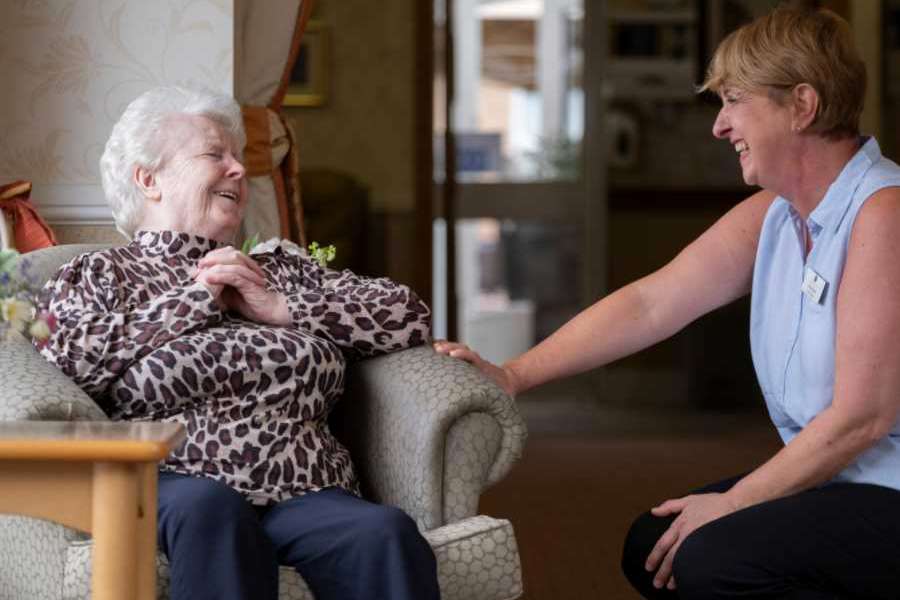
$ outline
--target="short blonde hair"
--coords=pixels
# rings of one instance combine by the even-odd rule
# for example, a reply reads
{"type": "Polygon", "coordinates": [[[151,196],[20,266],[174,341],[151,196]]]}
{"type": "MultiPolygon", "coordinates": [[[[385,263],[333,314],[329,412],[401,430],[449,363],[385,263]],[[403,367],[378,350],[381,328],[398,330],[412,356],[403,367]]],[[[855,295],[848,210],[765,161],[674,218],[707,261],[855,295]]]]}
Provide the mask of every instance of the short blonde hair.
{"type": "Polygon", "coordinates": [[[817,113],[809,130],[829,138],[840,138],[859,135],[859,121],[863,108],[867,78],[865,66],[855,47],[850,26],[844,19],[828,9],[804,9],[780,7],[729,34],[718,47],[710,63],[705,80],[698,91],[720,92],[726,86],[754,92],[766,91],[778,100],[799,84],[806,83],[816,91],[820,98],[817,113]]]}

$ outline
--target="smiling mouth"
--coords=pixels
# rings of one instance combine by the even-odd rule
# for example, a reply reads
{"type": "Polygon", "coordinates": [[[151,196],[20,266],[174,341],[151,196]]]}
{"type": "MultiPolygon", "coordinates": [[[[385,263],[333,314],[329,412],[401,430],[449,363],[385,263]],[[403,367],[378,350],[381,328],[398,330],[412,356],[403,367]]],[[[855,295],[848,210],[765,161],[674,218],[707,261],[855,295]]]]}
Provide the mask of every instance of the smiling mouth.
{"type": "Polygon", "coordinates": [[[239,195],[236,193],[228,191],[217,191],[213,194],[228,199],[235,203],[239,202],[239,195]]]}
{"type": "Polygon", "coordinates": [[[740,141],[736,143],[735,142],[734,147],[735,151],[740,155],[742,155],[742,157],[745,152],[749,151],[749,147],[745,141],[740,141]]]}

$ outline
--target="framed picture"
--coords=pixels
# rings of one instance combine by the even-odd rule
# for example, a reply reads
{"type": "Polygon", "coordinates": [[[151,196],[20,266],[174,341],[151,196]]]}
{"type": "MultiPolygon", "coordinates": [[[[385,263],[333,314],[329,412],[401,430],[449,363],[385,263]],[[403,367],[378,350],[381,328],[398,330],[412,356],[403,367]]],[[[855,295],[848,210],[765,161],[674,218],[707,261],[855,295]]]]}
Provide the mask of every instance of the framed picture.
{"type": "Polygon", "coordinates": [[[330,47],[329,30],[322,22],[310,20],[301,40],[297,59],[292,70],[291,77],[284,101],[284,106],[312,107],[323,106],[327,101],[330,82],[330,47]]]}

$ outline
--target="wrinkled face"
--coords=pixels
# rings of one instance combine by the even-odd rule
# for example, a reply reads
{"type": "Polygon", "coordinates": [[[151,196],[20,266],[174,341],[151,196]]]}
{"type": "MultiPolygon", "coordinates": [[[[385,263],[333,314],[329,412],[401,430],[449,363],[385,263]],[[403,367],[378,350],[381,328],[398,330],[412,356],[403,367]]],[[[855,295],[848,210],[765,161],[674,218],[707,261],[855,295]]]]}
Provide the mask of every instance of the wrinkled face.
{"type": "Polygon", "coordinates": [[[230,135],[216,122],[206,117],[194,115],[181,115],[172,118],[167,124],[162,153],[163,163],[155,175],[160,196],[157,214],[161,217],[157,222],[170,229],[230,243],[242,220],[247,200],[246,172],[240,161],[239,150],[230,135]]]}
{"type": "Polygon", "coordinates": [[[727,139],[739,156],[744,181],[749,185],[755,185],[774,190],[782,175],[782,168],[790,162],[785,160],[790,146],[791,116],[789,108],[776,102],[767,93],[757,93],[727,87],[720,90],[722,105],[713,127],[713,135],[720,139],[727,139]]]}

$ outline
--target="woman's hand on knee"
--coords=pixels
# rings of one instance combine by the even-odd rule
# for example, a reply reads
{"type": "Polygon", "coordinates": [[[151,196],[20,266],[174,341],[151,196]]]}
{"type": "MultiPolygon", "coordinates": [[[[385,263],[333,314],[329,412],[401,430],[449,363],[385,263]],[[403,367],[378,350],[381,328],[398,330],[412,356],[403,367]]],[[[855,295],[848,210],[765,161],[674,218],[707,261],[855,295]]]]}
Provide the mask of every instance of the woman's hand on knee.
{"type": "Polygon", "coordinates": [[[686,496],[682,498],[668,500],[650,510],[654,516],[661,517],[679,514],[666,532],[660,537],[647,559],[645,567],[650,572],[657,571],[653,583],[655,587],[675,589],[676,584],[672,571],[673,561],[679,547],[690,534],[703,525],[732,513],[737,509],[725,495],[718,493],[710,493],[686,496]]]}

